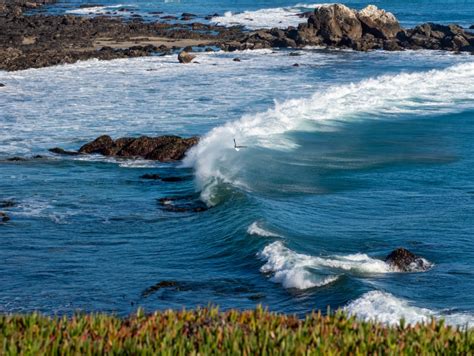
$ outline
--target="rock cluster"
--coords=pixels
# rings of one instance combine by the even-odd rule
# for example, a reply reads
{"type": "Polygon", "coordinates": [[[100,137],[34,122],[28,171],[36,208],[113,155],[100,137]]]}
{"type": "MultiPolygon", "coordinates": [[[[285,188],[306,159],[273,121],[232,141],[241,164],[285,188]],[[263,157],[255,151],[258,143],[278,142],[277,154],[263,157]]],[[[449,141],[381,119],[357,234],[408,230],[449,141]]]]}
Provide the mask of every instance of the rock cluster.
{"type": "Polygon", "coordinates": [[[184,138],[176,136],[164,136],[154,137],[142,136],[138,138],[125,137],[114,140],[109,135],[104,135],[82,146],[77,152],[73,151],[67,151],[60,148],[54,148],[49,151],[57,154],[68,155],[91,154],[98,154],[106,156],[111,156],[129,158],[140,158],[165,162],[175,161],[184,158],[186,152],[199,141],[198,137],[184,138]]]}
{"type": "Polygon", "coordinates": [[[439,25],[430,23],[424,24],[408,30],[403,29],[394,15],[371,5],[360,11],[351,9],[341,4],[333,4],[331,5],[322,5],[316,8],[313,14],[309,16],[307,23],[300,24],[297,28],[291,27],[285,30],[277,29],[254,31],[239,42],[225,43],[221,48],[229,50],[255,49],[277,47],[287,47],[298,48],[306,46],[322,46],[342,48],[349,48],[360,51],[364,51],[376,49],[395,50],[412,49],[431,49],[455,51],[474,51],[474,35],[465,31],[457,25],[439,25]]]}

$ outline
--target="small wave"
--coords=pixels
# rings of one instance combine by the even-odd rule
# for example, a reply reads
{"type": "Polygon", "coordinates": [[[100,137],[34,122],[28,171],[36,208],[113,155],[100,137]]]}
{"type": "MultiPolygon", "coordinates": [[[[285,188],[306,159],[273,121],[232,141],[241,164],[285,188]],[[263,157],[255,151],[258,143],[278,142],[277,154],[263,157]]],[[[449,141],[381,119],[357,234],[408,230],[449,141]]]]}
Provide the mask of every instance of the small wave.
{"type": "Polygon", "coordinates": [[[371,258],[365,254],[354,254],[343,256],[317,257],[298,253],[286,247],[279,240],[266,246],[259,256],[267,262],[259,269],[263,273],[273,273],[272,280],[283,285],[284,288],[290,288],[305,289],[325,285],[333,282],[345,272],[350,272],[358,274],[375,274],[395,272],[391,267],[383,261],[371,258]]]}
{"type": "Polygon", "coordinates": [[[474,315],[466,313],[454,313],[435,311],[425,308],[413,306],[407,301],[396,297],[389,293],[378,291],[372,291],[366,293],[359,298],[348,304],[344,309],[348,313],[366,321],[376,321],[390,325],[395,325],[399,324],[400,320],[404,319],[406,323],[412,324],[429,322],[432,318],[437,319],[443,319],[449,325],[464,327],[474,327],[474,315]]]}
{"type": "Polygon", "coordinates": [[[259,222],[255,221],[257,222],[253,222],[249,227],[248,226],[247,233],[251,235],[256,235],[264,237],[281,237],[281,236],[277,234],[272,232],[265,229],[260,226],[259,222]]]}
{"type": "Polygon", "coordinates": [[[212,17],[211,22],[218,25],[229,26],[243,26],[250,30],[265,28],[286,28],[290,26],[298,26],[298,24],[306,22],[306,19],[301,17],[301,14],[309,9],[315,10],[314,9],[322,4],[299,4],[289,7],[284,7],[261,9],[254,11],[245,11],[241,13],[233,13],[229,11],[222,16],[212,17]]]}

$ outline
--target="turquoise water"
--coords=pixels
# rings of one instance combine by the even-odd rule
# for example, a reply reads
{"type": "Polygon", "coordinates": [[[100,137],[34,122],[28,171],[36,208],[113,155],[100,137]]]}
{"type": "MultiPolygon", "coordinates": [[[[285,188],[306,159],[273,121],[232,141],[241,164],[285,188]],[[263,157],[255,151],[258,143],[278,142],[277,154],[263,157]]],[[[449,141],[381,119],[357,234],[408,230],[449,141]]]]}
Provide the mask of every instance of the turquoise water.
{"type": "Polygon", "coordinates": [[[474,64],[472,56],[423,51],[402,53],[334,51],[307,49],[292,57],[287,50],[199,54],[198,64],[178,65],[174,56],[83,62],[71,65],[0,74],[0,128],[0,200],[14,200],[18,206],[6,209],[13,220],[0,226],[0,312],[39,310],[46,313],[71,313],[76,310],[114,312],[123,316],[142,306],[149,310],[216,304],[224,308],[251,308],[260,303],[275,311],[304,314],[316,308],[341,307],[363,318],[375,318],[391,323],[403,316],[411,322],[433,317],[445,317],[449,323],[463,325],[474,321],[474,234],[474,170],[474,64]],[[106,132],[112,136],[177,134],[202,136],[201,142],[181,164],[166,164],[137,160],[118,160],[96,156],[73,158],[52,156],[46,150],[57,145],[72,150],[106,132]],[[406,247],[434,264],[427,272],[400,273],[392,270],[381,260],[396,247],[406,247]],[[201,213],[178,213],[164,210],[157,199],[182,195],[185,203],[205,202],[211,209],[201,213]],[[145,173],[193,178],[182,182],[168,183],[139,179],[145,173]],[[150,294],[144,291],[161,281],[176,281],[177,287],[164,287],[150,294]],[[29,157],[39,154],[45,158],[9,163],[7,157],[29,157]],[[234,151],[233,138],[248,149],[234,151]]]}

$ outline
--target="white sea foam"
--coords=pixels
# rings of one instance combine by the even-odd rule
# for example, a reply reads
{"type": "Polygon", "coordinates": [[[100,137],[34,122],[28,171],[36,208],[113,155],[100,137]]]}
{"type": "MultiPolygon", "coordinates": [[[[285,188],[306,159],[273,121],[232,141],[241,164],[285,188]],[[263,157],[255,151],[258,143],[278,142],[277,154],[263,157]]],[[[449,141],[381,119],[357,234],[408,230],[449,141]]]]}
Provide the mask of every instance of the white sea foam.
{"type": "Polygon", "coordinates": [[[264,237],[279,237],[281,236],[273,232],[269,231],[262,227],[260,223],[256,221],[257,222],[254,222],[249,226],[247,230],[248,234],[252,235],[256,235],[264,237]]]}
{"type": "Polygon", "coordinates": [[[253,11],[246,11],[239,13],[226,12],[223,16],[212,17],[211,22],[219,25],[228,26],[243,26],[249,29],[274,28],[286,28],[290,26],[296,26],[300,23],[304,23],[308,20],[300,16],[303,12],[312,10],[323,4],[299,4],[289,7],[284,7],[261,9],[253,11]]]}
{"type": "Polygon", "coordinates": [[[238,120],[213,129],[200,141],[199,145],[190,151],[185,161],[186,165],[195,167],[198,187],[202,192],[202,198],[210,205],[215,205],[219,201],[214,189],[220,183],[233,183],[239,179],[239,173],[246,170],[243,166],[246,159],[252,159],[248,152],[257,147],[278,150],[290,150],[296,148],[297,144],[286,137],[285,133],[295,130],[305,131],[326,130],[337,130],[346,122],[396,118],[404,114],[422,116],[458,112],[474,107],[474,63],[470,62],[457,65],[441,70],[393,75],[386,75],[365,80],[361,82],[334,86],[322,91],[317,92],[309,98],[288,100],[282,103],[276,103],[273,108],[265,112],[244,116],[238,120]],[[233,148],[234,137],[239,144],[250,146],[248,150],[237,153],[233,148]]]}
{"type": "Polygon", "coordinates": [[[69,14],[80,15],[94,15],[94,16],[106,14],[107,12],[112,11],[119,8],[128,7],[132,5],[127,5],[117,4],[119,5],[98,6],[100,5],[96,6],[84,7],[65,11],[69,14]]]}
{"type": "Polygon", "coordinates": [[[282,242],[278,241],[267,245],[259,255],[259,256],[267,262],[261,267],[261,272],[266,273],[271,273],[273,281],[280,283],[286,288],[290,288],[305,289],[328,284],[334,282],[338,277],[344,273],[365,274],[377,274],[395,272],[391,267],[383,261],[369,257],[365,254],[354,254],[342,256],[319,257],[298,253],[284,246],[282,242]]]}
{"type": "Polygon", "coordinates": [[[432,318],[437,319],[444,319],[447,324],[464,327],[474,327],[474,315],[466,313],[452,313],[441,311],[436,311],[411,305],[408,301],[396,297],[389,293],[378,291],[371,291],[363,295],[350,303],[344,308],[349,314],[354,315],[361,319],[366,320],[377,321],[391,325],[397,325],[403,318],[407,324],[424,323],[429,322],[432,318]]]}

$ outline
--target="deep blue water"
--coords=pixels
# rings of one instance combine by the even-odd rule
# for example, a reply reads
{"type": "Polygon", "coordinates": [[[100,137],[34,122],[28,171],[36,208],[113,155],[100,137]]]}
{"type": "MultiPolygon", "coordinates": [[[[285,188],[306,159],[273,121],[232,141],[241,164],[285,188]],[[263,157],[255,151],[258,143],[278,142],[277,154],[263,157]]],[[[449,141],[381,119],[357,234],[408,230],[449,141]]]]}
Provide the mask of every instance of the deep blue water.
{"type": "MultiPolygon", "coordinates": [[[[13,220],[0,226],[0,312],[39,310],[46,313],[70,313],[76,310],[114,312],[123,316],[142,306],[149,310],[216,304],[224,308],[251,308],[260,303],[275,311],[304,314],[314,309],[343,308],[362,317],[392,322],[403,316],[411,322],[438,315],[457,325],[474,321],[474,182],[474,57],[436,52],[364,53],[307,49],[296,58],[284,50],[231,53],[200,53],[199,64],[185,66],[177,64],[174,56],[83,62],[72,65],[0,74],[0,126],[0,199],[17,201],[16,207],[5,209],[13,220]],[[106,132],[114,137],[145,134],[201,135],[204,139],[182,164],[165,164],[136,160],[118,160],[95,157],[68,158],[52,156],[47,149],[58,145],[72,150],[106,132]],[[382,260],[393,248],[406,247],[434,264],[428,272],[401,273],[391,270],[382,260]],[[213,208],[201,213],[166,212],[156,199],[173,196],[187,196],[185,203],[205,202],[213,208]],[[190,177],[185,182],[169,183],[139,179],[144,173],[190,177]],[[161,281],[177,281],[178,287],[164,288],[145,296],[143,291],[161,281]],[[30,157],[38,153],[46,158],[17,162],[4,161],[13,156],[30,157]],[[238,152],[233,149],[233,139],[249,147],[238,152]]],[[[450,21],[474,11],[474,5],[464,1],[463,10],[454,5],[442,13],[440,5],[420,1],[420,15],[396,2],[389,2],[405,21],[450,21]]],[[[231,2],[235,5],[189,2],[160,4],[155,7],[166,6],[192,12],[237,11],[275,6],[265,2],[231,2]]]]}

